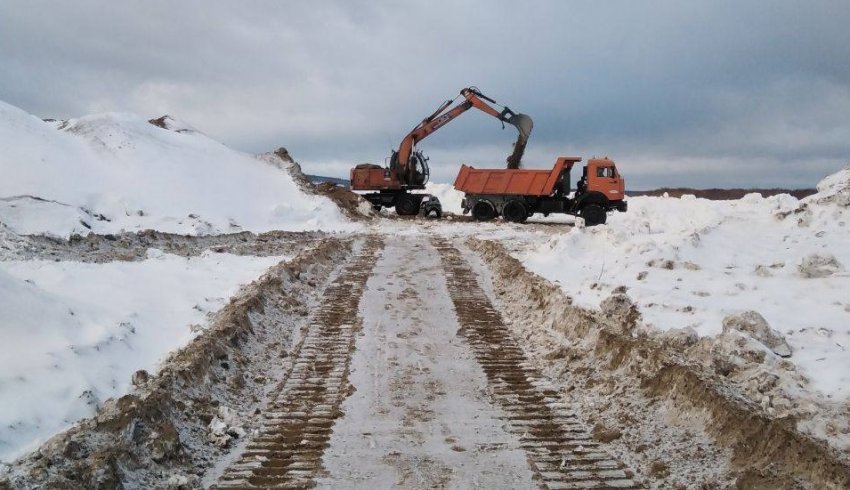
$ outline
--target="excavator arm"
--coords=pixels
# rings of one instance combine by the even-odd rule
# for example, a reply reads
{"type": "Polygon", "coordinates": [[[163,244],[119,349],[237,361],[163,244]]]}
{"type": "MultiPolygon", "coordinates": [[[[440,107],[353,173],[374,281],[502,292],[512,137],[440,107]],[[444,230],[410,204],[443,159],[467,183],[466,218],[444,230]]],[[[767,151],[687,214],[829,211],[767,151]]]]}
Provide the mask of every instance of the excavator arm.
{"type": "Polygon", "coordinates": [[[508,168],[519,168],[522,155],[533,126],[531,118],[527,115],[515,113],[505,106],[500,112],[488,103],[497,104],[494,100],[487,97],[474,87],[468,87],[459,92],[466,99],[454,107],[449,108],[455,100],[449,100],[445,102],[432,114],[421,122],[409,133],[403,139],[397,152],[392,156],[390,167],[397,172],[399,178],[403,184],[415,184],[417,171],[416,166],[411,160],[416,144],[446,124],[473,107],[516,127],[519,133],[518,139],[514,144],[514,150],[507,160],[508,168]]]}

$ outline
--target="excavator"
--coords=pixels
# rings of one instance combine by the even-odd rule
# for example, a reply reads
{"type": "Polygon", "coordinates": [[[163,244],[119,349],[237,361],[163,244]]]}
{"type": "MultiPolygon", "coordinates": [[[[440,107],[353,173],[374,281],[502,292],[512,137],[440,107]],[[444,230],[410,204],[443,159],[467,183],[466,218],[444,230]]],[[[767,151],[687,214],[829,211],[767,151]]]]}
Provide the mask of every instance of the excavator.
{"type": "Polygon", "coordinates": [[[424,119],[403,138],[397,150],[392,151],[387,168],[372,164],[359,164],[351,170],[351,189],[357,191],[372,191],[362,196],[370,202],[375,210],[379,210],[383,207],[394,207],[398,215],[414,215],[419,214],[423,199],[432,197],[427,194],[412,193],[409,191],[424,189],[430,174],[428,159],[415,145],[462,114],[474,107],[500,120],[503,127],[507,123],[516,127],[519,134],[514,146],[512,154],[507,157],[507,168],[512,169],[520,168],[522,156],[533,127],[533,122],[529,116],[515,112],[504,106],[499,110],[492,106],[500,106],[496,101],[484,95],[475,87],[468,87],[461,90],[459,96],[444,102],[429,116],[424,119]],[[462,101],[455,103],[462,97],[462,101]]]}

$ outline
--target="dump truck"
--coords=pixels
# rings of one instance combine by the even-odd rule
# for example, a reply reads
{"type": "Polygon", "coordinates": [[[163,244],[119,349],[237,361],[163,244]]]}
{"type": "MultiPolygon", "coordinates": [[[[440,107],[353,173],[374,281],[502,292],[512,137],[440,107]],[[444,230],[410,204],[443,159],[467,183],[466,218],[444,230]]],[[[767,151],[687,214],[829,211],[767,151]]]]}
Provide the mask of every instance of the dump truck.
{"type": "Polygon", "coordinates": [[[582,169],[582,176],[577,183],[575,192],[571,194],[570,174],[573,167],[583,159],[579,157],[559,157],[551,170],[541,169],[478,169],[463,164],[454,183],[454,188],[465,194],[462,204],[464,214],[471,213],[477,221],[489,221],[501,215],[507,221],[522,223],[532,214],[541,213],[545,216],[554,213],[562,213],[582,217],[588,226],[604,224],[610,211],[627,212],[627,203],[624,199],[625,184],[613,161],[607,158],[592,158],[582,169]]]}
{"type": "Polygon", "coordinates": [[[473,107],[501,121],[504,129],[505,123],[515,126],[519,132],[512,154],[507,157],[507,167],[518,168],[533,126],[531,118],[526,115],[515,112],[503,105],[499,111],[495,101],[481,93],[476,87],[468,87],[461,90],[458,97],[445,101],[429,116],[424,119],[403,138],[397,150],[392,151],[387,168],[374,164],[360,164],[351,169],[350,176],[352,191],[372,191],[361,195],[377,210],[386,207],[394,207],[399,215],[417,215],[427,194],[411,193],[410,191],[424,189],[430,175],[428,159],[415,145],[473,107]],[[459,97],[464,100],[451,107],[459,97]]]}

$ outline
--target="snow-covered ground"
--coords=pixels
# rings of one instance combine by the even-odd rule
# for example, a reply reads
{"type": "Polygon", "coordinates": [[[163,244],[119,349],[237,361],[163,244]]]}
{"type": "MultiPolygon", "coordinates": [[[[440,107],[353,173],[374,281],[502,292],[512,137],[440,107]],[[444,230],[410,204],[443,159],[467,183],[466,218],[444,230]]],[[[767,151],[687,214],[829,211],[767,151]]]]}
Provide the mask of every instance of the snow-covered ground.
{"type": "Polygon", "coordinates": [[[352,229],[356,226],[343,217],[336,205],[324,197],[303,192],[286,170],[254,156],[235,151],[180,122],[169,118],[163,121],[165,128],[154,125],[138,115],[114,113],[91,115],[63,122],[45,122],[13,106],[0,102],[0,193],[0,221],[19,234],[52,234],[63,238],[75,233],[111,233],[149,229],[186,234],[209,234],[247,230],[258,232],[276,230],[352,229]]]}
{"type": "Polygon", "coordinates": [[[158,364],[172,351],[188,343],[207,323],[209,314],[221,308],[238,289],[240,284],[251,281],[284,257],[250,257],[206,252],[199,257],[185,258],[149,249],[147,259],[140,262],[114,262],[102,264],[42,261],[0,261],[0,325],[3,340],[0,346],[0,461],[10,461],[81,418],[93,415],[98,404],[110,397],[120,396],[130,390],[132,373],[142,368],[154,374],[158,364]]]}
{"type": "Polygon", "coordinates": [[[619,286],[626,286],[628,295],[638,304],[645,322],[661,330],[692,327],[701,336],[719,334],[725,316],[753,309],[761,314],[772,328],[783,334],[794,351],[790,358],[811,381],[811,386],[836,402],[850,398],[850,276],[846,268],[850,266],[850,207],[850,166],[822,181],[818,194],[800,201],[786,194],[767,198],[752,194],[738,201],[712,201],[685,196],[681,198],[643,197],[629,199],[629,212],[609,215],[609,225],[590,228],[577,227],[515,254],[530,270],[559,283],[578,305],[595,308],[619,286]]]}

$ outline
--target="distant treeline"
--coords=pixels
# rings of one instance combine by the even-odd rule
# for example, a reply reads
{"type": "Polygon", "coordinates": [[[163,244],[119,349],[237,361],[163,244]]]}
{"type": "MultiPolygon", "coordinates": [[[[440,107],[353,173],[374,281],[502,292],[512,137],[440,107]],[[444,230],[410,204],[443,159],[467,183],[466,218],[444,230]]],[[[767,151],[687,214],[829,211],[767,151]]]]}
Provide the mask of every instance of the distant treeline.
{"type": "Polygon", "coordinates": [[[332,183],[342,187],[346,188],[350,187],[350,181],[346,179],[313,175],[304,175],[312,183],[317,185],[323,183],[332,183]]]}
{"type": "Polygon", "coordinates": [[[630,196],[662,196],[665,192],[671,197],[678,197],[689,194],[701,198],[713,200],[733,200],[742,198],[745,195],[751,193],[758,193],[765,197],[781,194],[789,194],[799,199],[816,193],[817,189],[781,189],[777,188],[765,189],[720,189],[716,188],[706,189],[680,188],[660,188],[647,191],[627,191],[626,194],[630,196]]]}

